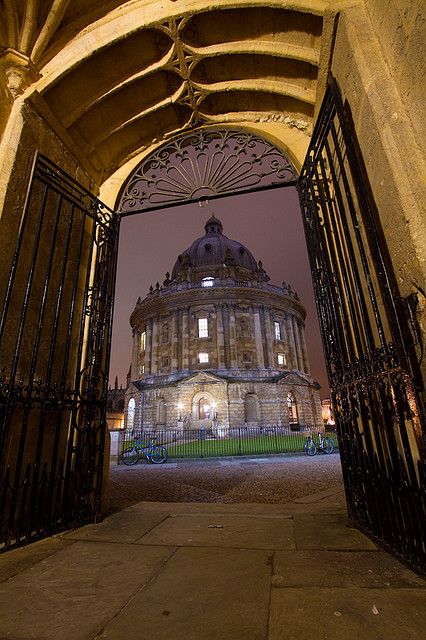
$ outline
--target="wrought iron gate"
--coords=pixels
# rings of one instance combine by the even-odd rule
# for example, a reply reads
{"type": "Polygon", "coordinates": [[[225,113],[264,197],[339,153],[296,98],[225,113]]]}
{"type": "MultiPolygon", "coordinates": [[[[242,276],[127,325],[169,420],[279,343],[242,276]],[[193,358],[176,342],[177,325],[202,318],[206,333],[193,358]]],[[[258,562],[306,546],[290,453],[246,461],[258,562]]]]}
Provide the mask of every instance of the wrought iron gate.
{"type": "Polygon", "coordinates": [[[99,512],[104,454],[106,394],[119,223],[120,218],[46,158],[37,155],[34,162],[6,291],[0,324],[0,549],[4,550],[74,525],[94,520],[99,512]]]}
{"type": "Polygon", "coordinates": [[[415,350],[416,337],[410,332],[409,313],[411,300],[400,300],[369,192],[355,138],[335,81],[331,79],[299,181],[299,189],[312,272],[339,440],[349,515],[355,525],[418,569],[425,572],[426,530],[426,493],[425,422],[422,401],[423,387],[415,350]]]}

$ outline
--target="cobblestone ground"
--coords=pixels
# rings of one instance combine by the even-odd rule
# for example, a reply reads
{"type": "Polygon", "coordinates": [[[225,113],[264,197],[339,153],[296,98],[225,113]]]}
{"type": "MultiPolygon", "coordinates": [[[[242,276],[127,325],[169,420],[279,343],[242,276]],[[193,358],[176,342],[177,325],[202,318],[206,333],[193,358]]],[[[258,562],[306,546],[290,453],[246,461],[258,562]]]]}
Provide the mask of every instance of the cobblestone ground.
{"type": "Polygon", "coordinates": [[[243,459],[207,460],[167,463],[163,465],[153,465],[145,461],[139,463],[133,467],[112,464],[110,469],[109,490],[110,500],[108,513],[116,512],[140,501],[239,503],[260,503],[283,504],[326,489],[342,487],[342,475],[339,454],[310,456],[284,456],[259,459],[243,459]]]}

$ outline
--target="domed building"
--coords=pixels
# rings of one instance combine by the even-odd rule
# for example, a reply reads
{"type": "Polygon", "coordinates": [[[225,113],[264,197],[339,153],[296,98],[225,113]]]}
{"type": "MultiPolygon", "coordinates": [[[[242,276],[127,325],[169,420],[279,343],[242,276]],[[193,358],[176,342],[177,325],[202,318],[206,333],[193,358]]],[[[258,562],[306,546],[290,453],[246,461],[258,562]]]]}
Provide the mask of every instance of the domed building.
{"type": "Polygon", "coordinates": [[[170,275],[168,272],[162,286],[158,283],[143,300],[139,299],[130,318],[133,335],[133,350],[129,384],[126,394],[126,424],[128,429],[207,428],[223,437],[230,428],[245,426],[278,427],[297,429],[306,426],[322,428],[319,386],[310,375],[304,331],[305,310],[296,293],[284,282],[279,286],[272,285],[262,265],[243,244],[224,235],[221,221],[213,215],[205,224],[205,233],[179,255],[170,275]]]}

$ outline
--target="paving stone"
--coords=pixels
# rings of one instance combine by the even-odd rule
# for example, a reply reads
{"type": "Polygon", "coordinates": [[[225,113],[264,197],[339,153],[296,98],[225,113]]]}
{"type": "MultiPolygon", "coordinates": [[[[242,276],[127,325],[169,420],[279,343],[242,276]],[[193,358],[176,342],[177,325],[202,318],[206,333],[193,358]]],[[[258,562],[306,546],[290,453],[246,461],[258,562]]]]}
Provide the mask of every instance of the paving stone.
{"type": "Polygon", "coordinates": [[[167,519],[137,541],[137,543],[153,545],[158,544],[184,546],[198,546],[229,547],[251,549],[294,549],[293,523],[290,518],[269,518],[265,516],[261,518],[254,518],[249,516],[211,515],[175,516],[167,519]]]}
{"type": "Polygon", "coordinates": [[[340,550],[377,550],[376,545],[363,534],[359,531],[347,526],[347,516],[341,512],[340,514],[294,515],[294,526],[296,545],[297,549],[340,550]]]}
{"type": "Polygon", "coordinates": [[[151,578],[173,552],[173,548],[158,547],[153,548],[111,543],[76,542],[58,553],[41,561],[33,567],[0,585],[0,637],[23,640],[90,640],[116,614],[135,592],[151,578]]]}
{"type": "MultiPolygon", "coordinates": [[[[277,505],[253,503],[218,503],[178,502],[174,503],[156,502],[142,502],[137,504],[129,506],[125,511],[140,511],[168,513],[170,515],[194,515],[213,514],[242,515],[276,517],[291,517],[292,509],[285,505],[277,505]]],[[[306,511],[305,505],[303,510],[306,511]]]]}
{"type": "Polygon", "coordinates": [[[64,535],[65,539],[84,540],[92,540],[116,542],[133,542],[153,528],[165,519],[169,515],[166,513],[159,513],[145,512],[141,510],[137,512],[132,512],[126,511],[112,515],[100,523],[83,527],[64,535]]]}
{"type": "Polygon", "coordinates": [[[51,537],[17,549],[6,552],[0,555],[0,582],[6,580],[23,571],[29,567],[35,565],[42,560],[57,553],[68,546],[74,543],[72,540],[65,540],[58,537],[51,537]]]}
{"type": "Polygon", "coordinates": [[[272,590],[268,640],[346,640],[350,639],[363,640],[423,640],[426,626],[426,597],[423,589],[373,589],[289,588],[272,590]]]}
{"type": "Polygon", "coordinates": [[[426,588],[426,582],[391,556],[382,552],[310,551],[277,551],[274,556],[272,585],[276,587],[350,587],[389,588],[426,588]]]}
{"type": "Polygon", "coordinates": [[[165,566],[163,570],[143,591],[139,592],[115,619],[97,638],[97,640],[139,640],[146,638],[155,640],[265,640],[268,615],[270,571],[270,560],[268,551],[229,549],[185,549],[178,550],[165,566]]]}

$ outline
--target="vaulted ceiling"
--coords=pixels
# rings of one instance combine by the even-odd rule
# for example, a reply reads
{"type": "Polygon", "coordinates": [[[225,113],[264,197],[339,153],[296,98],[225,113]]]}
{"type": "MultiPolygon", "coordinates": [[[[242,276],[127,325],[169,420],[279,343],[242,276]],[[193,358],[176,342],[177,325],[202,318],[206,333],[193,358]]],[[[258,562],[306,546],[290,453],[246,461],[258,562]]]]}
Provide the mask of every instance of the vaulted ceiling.
{"type": "Polygon", "coordinates": [[[128,2],[88,0],[50,0],[45,2],[5,0],[0,9],[0,44],[27,57],[40,75],[26,91],[38,90],[55,119],[62,125],[100,178],[110,175],[130,158],[179,131],[206,124],[266,121],[279,122],[310,135],[319,88],[325,77],[330,57],[334,3],[320,0],[262,2],[254,0],[222,0],[208,4],[199,0],[171,1],[132,0],[128,2]]]}

